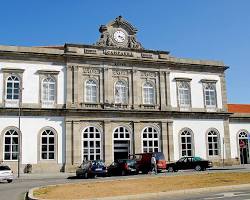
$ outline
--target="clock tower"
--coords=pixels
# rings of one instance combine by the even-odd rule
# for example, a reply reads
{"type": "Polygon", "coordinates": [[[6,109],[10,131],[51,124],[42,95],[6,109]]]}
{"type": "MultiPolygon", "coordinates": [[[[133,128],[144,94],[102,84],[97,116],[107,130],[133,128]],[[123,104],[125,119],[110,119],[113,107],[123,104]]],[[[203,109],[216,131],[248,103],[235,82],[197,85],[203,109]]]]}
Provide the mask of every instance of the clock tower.
{"type": "Polygon", "coordinates": [[[128,22],[121,17],[123,16],[118,16],[115,20],[111,22],[106,25],[101,25],[99,29],[99,30],[101,34],[99,41],[97,43],[98,46],[109,47],[127,48],[136,49],[143,49],[140,43],[137,41],[136,36],[137,29],[134,27],[128,22]]]}

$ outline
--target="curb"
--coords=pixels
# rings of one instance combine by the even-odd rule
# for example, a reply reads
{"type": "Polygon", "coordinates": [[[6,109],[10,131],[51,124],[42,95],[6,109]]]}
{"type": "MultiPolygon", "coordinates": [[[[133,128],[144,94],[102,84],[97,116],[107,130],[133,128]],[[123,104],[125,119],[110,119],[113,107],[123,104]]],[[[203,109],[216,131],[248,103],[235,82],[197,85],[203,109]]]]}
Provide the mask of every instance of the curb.
{"type": "MultiPolygon", "coordinates": [[[[242,184],[240,185],[222,186],[203,188],[193,189],[189,189],[173,191],[165,192],[151,193],[131,195],[127,195],[111,197],[107,197],[82,199],[77,199],[80,200],[126,200],[143,199],[148,198],[146,199],[155,198],[178,195],[190,194],[197,193],[209,192],[213,191],[214,192],[224,190],[240,189],[245,188],[250,188],[250,184],[242,184]]],[[[27,200],[45,200],[47,199],[43,199],[35,198],[33,195],[33,191],[42,187],[36,187],[31,189],[30,189],[27,196],[27,200]]]]}

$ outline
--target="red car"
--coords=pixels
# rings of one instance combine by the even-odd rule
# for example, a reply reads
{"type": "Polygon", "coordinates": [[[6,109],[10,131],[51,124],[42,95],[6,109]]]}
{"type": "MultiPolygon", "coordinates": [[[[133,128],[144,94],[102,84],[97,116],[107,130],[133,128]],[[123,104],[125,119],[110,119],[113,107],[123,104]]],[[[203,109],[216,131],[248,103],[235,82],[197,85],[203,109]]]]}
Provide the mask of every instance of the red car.
{"type": "Polygon", "coordinates": [[[151,165],[151,161],[152,155],[154,155],[156,159],[157,166],[157,170],[159,171],[166,170],[166,162],[164,154],[161,152],[156,152],[152,153],[142,153],[130,155],[136,160],[136,165],[137,171],[141,171],[143,173],[149,173],[147,172],[151,171],[152,166],[151,165]]]}

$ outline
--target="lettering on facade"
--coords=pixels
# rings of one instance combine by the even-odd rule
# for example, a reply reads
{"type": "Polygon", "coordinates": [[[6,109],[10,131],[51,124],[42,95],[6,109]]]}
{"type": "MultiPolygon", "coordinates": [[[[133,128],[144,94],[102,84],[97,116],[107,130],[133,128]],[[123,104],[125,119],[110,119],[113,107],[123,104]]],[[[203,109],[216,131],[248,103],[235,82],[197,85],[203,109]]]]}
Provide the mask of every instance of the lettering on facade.
{"type": "Polygon", "coordinates": [[[113,75],[116,76],[127,76],[128,74],[128,72],[124,70],[113,70],[113,75]]]}
{"type": "Polygon", "coordinates": [[[104,50],[104,54],[106,55],[121,56],[129,57],[133,57],[133,53],[131,52],[125,51],[111,50],[104,50]]]}
{"type": "Polygon", "coordinates": [[[147,53],[141,53],[141,57],[144,58],[153,58],[153,54],[147,53]]]}
{"type": "Polygon", "coordinates": [[[155,78],[156,76],[156,72],[141,72],[141,76],[144,77],[151,78],[155,78]]]}
{"type": "Polygon", "coordinates": [[[85,47],[84,52],[86,54],[97,54],[97,50],[95,49],[86,49],[85,47]]]}
{"type": "Polygon", "coordinates": [[[100,74],[100,70],[99,69],[89,68],[83,68],[83,74],[100,74]]]}

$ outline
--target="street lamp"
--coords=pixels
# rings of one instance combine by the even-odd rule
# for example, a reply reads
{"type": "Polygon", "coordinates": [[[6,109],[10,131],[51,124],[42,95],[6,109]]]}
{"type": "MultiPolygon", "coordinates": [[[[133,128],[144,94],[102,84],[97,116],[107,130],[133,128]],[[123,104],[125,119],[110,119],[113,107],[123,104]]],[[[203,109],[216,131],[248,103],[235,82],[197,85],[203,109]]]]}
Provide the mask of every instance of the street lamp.
{"type": "Polygon", "coordinates": [[[20,88],[20,85],[19,87],[19,96],[18,111],[18,178],[20,178],[20,167],[21,155],[20,151],[21,153],[21,132],[20,127],[21,123],[20,125],[21,119],[21,109],[22,103],[21,105],[22,93],[22,89],[24,88],[20,88]]]}

